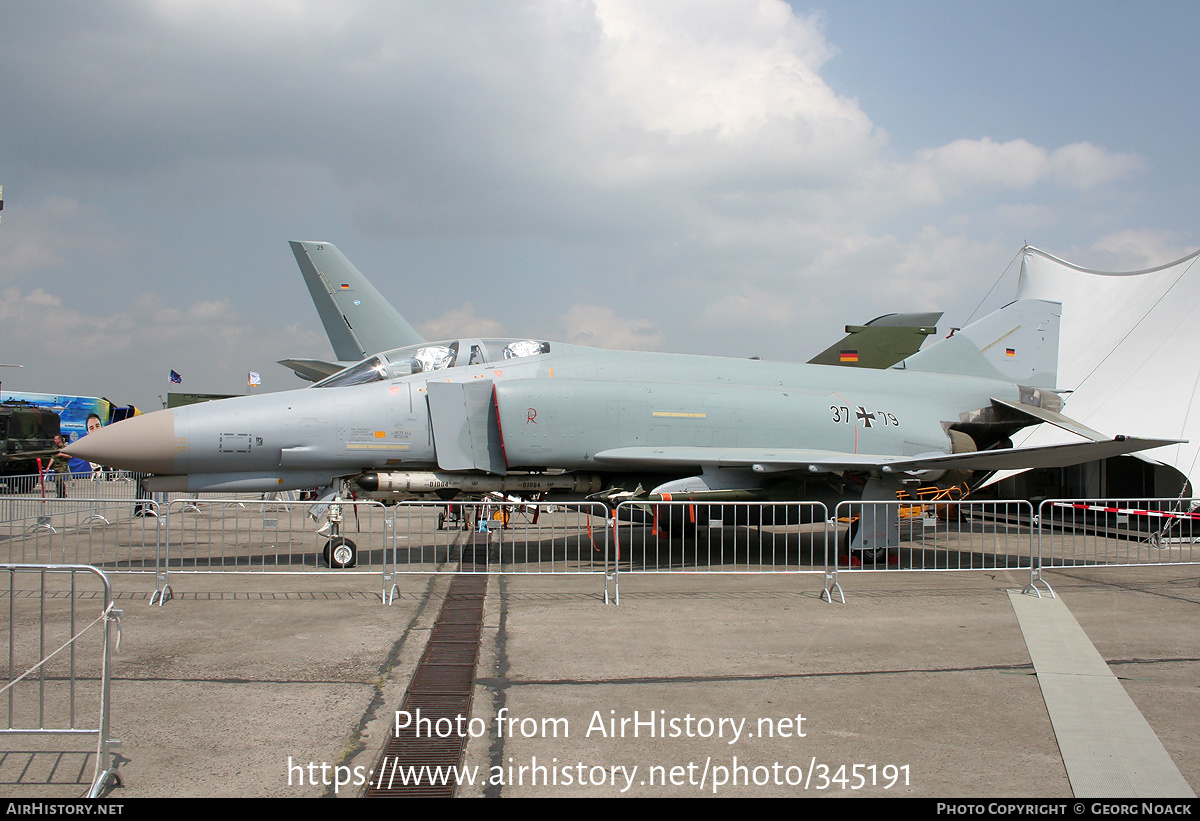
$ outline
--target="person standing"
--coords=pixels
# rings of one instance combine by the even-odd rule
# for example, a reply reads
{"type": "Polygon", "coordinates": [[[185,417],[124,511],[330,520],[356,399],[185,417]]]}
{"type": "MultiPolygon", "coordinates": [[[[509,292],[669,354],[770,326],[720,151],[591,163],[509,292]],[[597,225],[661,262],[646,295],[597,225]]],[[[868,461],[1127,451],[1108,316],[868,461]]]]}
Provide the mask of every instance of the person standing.
{"type": "Polygon", "coordinates": [[[66,482],[70,475],[69,464],[69,457],[61,451],[67,446],[62,436],[59,434],[54,436],[54,443],[57,450],[51,461],[51,469],[54,475],[57,498],[67,498],[66,482]]]}

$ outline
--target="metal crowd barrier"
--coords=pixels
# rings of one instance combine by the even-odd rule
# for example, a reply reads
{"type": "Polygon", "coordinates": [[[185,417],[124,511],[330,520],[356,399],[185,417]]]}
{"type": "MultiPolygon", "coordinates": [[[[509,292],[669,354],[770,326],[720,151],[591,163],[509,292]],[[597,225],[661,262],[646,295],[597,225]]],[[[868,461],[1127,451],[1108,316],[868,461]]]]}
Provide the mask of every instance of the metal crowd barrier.
{"type": "Polygon", "coordinates": [[[1038,534],[1034,564],[1034,580],[1041,581],[1040,570],[1047,567],[1102,566],[1125,566],[1200,563],[1200,500],[1189,498],[1161,499],[1114,499],[1090,500],[1045,499],[1038,504],[1038,534]]]}
{"type": "Polygon", "coordinates": [[[166,505],[165,550],[159,569],[158,602],[170,596],[169,574],[220,573],[291,574],[299,573],[382,574],[390,562],[385,553],[392,547],[391,520],[384,505],[376,501],[343,501],[335,506],[326,502],[233,497],[229,498],[176,498],[166,505]],[[337,555],[348,548],[354,562],[338,562],[337,555]],[[318,518],[326,522],[318,528],[318,518]]]}
{"type": "Polygon", "coordinates": [[[468,502],[404,502],[392,507],[392,536],[394,543],[389,591],[395,591],[394,575],[405,574],[467,573],[561,575],[604,574],[607,581],[613,562],[609,549],[607,507],[601,503],[569,503],[472,501],[468,502]]]}
{"type": "MultiPolygon", "coordinates": [[[[64,564],[3,564],[0,571],[7,573],[7,674],[3,694],[7,719],[0,736],[97,736],[97,746],[89,797],[97,797],[108,783],[120,784],[112,751],[121,743],[110,738],[111,655],[119,646],[121,611],[114,609],[111,586],[105,574],[94,567],[64,564]]],[[[26,750],[31,760],[40,753],[26,750]]],[[[61,755],[45,752],[40,755],[61,755]]]]}
{"type": "Polygon", "coordinates": [[[702,503],[673,501],[652,503],[624,502],[617,507],[614,517],[615,536],[614,575],[618,581],[620,573],[690,573],[705,574],[824,573],[827,581],[823,595],[831,598],[837,582],[829,572],[834,549],[826,505],[814,502],[772,502],[702,503]]]}
{"type": "MultiPolygon", "coordinates": [[[[139,490],[138,477],[144,474],[106,470],[89,473],[74,473],[63,476],[62,486],[63,496],[59,496],[59,484],[57,475],[51,472],[41,475],[0,476],[0,522],[23,518],[30,505],[44,499],[61,498],[109,502],[118,500],[153,501],[163,504],[170,500],[206,498],[205,494],[188,493],[151,493],[139,490]]],[[[230,494],[206,494],[212,498],[262,499],[264,494],[250,493],[230,494]]],[[[296,490],[265,495],[273,499],[286,500],[299,498],[296,490]]]]}
{"type": "Polygon", "coordinates": [[[10,503],[18,503],[29,498],[58,498],[60,487],[66,498],[111,499],[134,499],[137,493],[137,484],[132,473],[125,471],[95,471],[91,473],[73,473],[60,475],[52,473],[10,476],[0,476],[0,521],[10,517],[6,515],[10,503]]]}
{"type": "Polygon", "coordinates": [[[345,573],[380,576],[384,600],[390,602],[399,573],[604,574],[606,601],[611,583],[618,596],[620,573],[825,573],[824,597],[839,593],[838,570],[955,570],[1031,568],[1031,585],[1040,584],[1042,567],[1183,563],[1200,563],[1200,502],[1189,499],[1121,500],[1045,500],[1037,506],[1022,500],[856,501],[839,503],[831,517],[822,503],[763,503],[624,502],[613,512],[600,503],[403,502],[390,507],[375,501],[345,501],[335,508],[334,522],[319,528],[311,512],[328,520],[329,503],[296,500],[293,495],[237,495],[221,498],[176,498],[164,503],[139,499],[10,497],[3,501],[8,518],[0,520],[0,561],[91,564],[110,572],[156,573],[156,592],[150,601],[161,604],[170,594],[169,573],[345,573]],[[353,562],[336,560],[352,553],[353,562]]]}
{"type": "Polygon", "coordinates": [[[15,563],[52,563],[93,565],[111,572],[155,572],[160,561],[163,544],[158,505],[150,500],[99,498],[39,498],[8,500],[8,510],[12,517],[0,522],[0,560],[15,563]]]}
{"type": "Polygon", "coordinates": [[[1035,538],[1032,503],[1019,500],[942,500],[936,501],[843,501],[836,506],[833,524],[841,534],[837,572],[886,571],[946,571],[1014,569],[1032,567],[1035,538]],[[855,538],[861,528],[869,529],[856,544],[855,538]]]}
{"type": "Polygon", "coordinates": [[[1033,508],[1031,502],[1018,500],[946,500],[931,502],[909,500],[889,501],[840,501],[835,510],[836,527],[846,529],[838,564],[851,570],[984,570],[1029,568],[1033,551],[1033,508]],[[851,547],[858,528],[876,523],[882,534],[885,520],[892,523],[893,537],[868,549],[855,550],[851,547]]]}
{"type": "Polygon", "coordinates": [[[387,507],[376,501],[342,501],[335,508],[325,501],[207,499],[175,499],[167,505],[165,547],[156,597],[160,603],[170,596],[170,573],[323,573],[380,575],[386,604],[395,596],[397,574],[478,573],[525,573],[558,574],[603,573],[607,563],[606,507],[599,503],[568,504],[471,502],[453,503],[413,502],[387,507]],[[328,525],[330,509],[335,510],[336,530],[328,525]],[[350,564],[339,558],[341,554],[354,556],[350,564]]]}

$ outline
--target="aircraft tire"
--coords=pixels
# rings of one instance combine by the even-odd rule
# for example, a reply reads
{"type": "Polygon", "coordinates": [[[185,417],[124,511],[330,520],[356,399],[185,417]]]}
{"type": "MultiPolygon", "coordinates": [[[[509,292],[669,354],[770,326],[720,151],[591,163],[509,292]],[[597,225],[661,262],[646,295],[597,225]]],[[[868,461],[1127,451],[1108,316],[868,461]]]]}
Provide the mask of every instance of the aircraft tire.
{"type": "Polygon", "coordinates": [[[327,542],[323,550],[322,555],[326,563],[330,568],[337,569],[351,568],[356,566],[357,552],[355,543],[350,539],[338,536],[331,539],[327,542]]]}

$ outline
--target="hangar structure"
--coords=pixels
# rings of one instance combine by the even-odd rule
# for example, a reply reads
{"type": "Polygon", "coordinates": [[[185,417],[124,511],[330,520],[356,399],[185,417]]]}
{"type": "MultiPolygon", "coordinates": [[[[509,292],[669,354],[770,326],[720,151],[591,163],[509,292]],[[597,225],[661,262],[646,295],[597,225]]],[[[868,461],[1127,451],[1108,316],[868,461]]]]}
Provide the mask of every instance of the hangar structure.
{"type": "MultiPolygon", "coordinates": [[[[1139,435],[1188,440],[1182,444],[1155,449],[1142,456],[1123,456],[1067,468],[999,472],[989,481],[1004,498],[1064,497],[1069,498],[1171,498],[1200,494],[1200,251],[1156,268],[1123,273],[1088,270],[1030,246],[1024,247],[1015,299],[1044,299],[1062,303],[1058,384],[1066,390],[1064,414],[1108,435],[1139,435]]],[[[1040,425],[1013,437],[1016,446],[1036,446],[1079,440],[1075,435],[1050,425],[1040,425]]]]}

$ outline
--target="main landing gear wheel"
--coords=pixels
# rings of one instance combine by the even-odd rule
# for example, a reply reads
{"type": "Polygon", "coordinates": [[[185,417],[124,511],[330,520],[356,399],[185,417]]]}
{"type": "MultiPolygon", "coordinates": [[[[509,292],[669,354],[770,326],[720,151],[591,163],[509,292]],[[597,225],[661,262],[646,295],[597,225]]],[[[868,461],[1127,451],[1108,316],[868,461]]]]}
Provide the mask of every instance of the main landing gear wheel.
{"type": "Polygon", "coordinates": [[[357,552],[355,542],[347,538],[338,536],[330,539],[326,544],[322,553],[323,558],[330,568],[338,569],[351,568],[356,565],[357,552]]]}

